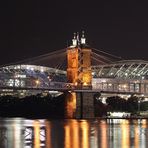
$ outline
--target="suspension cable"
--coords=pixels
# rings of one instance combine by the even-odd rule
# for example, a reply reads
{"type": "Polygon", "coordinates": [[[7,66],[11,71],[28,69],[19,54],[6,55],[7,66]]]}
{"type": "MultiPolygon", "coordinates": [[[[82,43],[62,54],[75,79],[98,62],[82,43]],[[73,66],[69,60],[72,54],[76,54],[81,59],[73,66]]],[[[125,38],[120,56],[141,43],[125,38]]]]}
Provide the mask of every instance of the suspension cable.
{"type": "Polygon", "coordinates": [[[103,51],[95,48],[92,48],[92,50],[94,50],[98,52],[100,52],[104,54],[118,59],[122,59],[122,58],[117,56],[103,51]]]}
{"type": "Polygon", "coordinates": [[[92,59],[98,62],[100,63],[98,64],[103,63],[101,64],[106,64],[106,62],[104,62],[94,57],[92,57],[92,59]]]}
{"type": "Polygon", "coordinates": [[[34,61],[39,61],[43,59],[44,58],[45,58],[49,57],[47,58],[51,57],[52,59],[53,56],[66,51],[66,48],[63,49],[59,50],[58,50],[45,54],[31,58],[27,58],[27,59],[16,62],[11,63],[3,65],[0,66],[1,67],[13,65],[22,64],[28,63],[28,61],[31,61],[32,64],[34,61]]]}
{"type": "Polygon", "coordinates": [[[96,52],[92,52],[92,57],[93,55],[98,57],[109,62],[112,62],[112,60],[107,57],[103,56],[100,55],[95,53],[96,52]]]}

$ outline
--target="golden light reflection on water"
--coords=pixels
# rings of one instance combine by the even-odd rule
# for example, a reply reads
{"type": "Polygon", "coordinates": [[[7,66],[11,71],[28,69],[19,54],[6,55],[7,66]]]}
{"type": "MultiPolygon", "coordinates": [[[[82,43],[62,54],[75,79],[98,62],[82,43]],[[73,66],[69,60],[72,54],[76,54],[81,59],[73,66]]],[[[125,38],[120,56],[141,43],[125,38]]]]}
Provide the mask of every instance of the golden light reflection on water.
{"type": "Polygon", "coordinates": [[[70,148],[71,146],[71,142],[70,138],[71,140],[70,136],[71,137],[70,133],[70,129],[69,125],[65,125],[64,129],[65,131],[65,144],[64,142],[65,148],[70,148]]]}
{"type": "Polygon", "coordinates": [[[51,141],[51,127],[52,129],[51,124],[49,121],[45,121],[46,131],[46,148],[52,148],[51,141]]]}
{"type": "Polygon", "coordinates": [[[148,120],[144,119],[142,121],[141,119],[142,128],[146,128],[147,126],[147,121],[148,120]]]}
{"type": "Polygon", "coordinates": [[[65,125],[65,148],[71,148],[71,147],[75,148],[79,148],[79,137],[80,139],[79,135],[78,131],[79,133],[79,126],[77,121],[73,120],[74,121],[69,121],[67,125],[65,125]]]}
{"type": "Polygon", "coordinates": [[[123,120],[123,122],[121,124],[121,128],[122,138],[121,136],[122,140],[122,145],[121,143],[122,148],[129,148],[130,147],[130,143],[129,139],[130,141],[129,137],[130,139],[129,134],[130,134],[129,127],[129,121],[127,120],[123,120]]]}
{"type": "Polygon", "coordinates": [[[40,148],[40,122],[37,120],[35,120],[33,124],[34,124],[34,148],[40,148]]]}
{"type": "Polygon", "coordinates": [[[131,120],[120,120],[117,124],[116,120],[114,125],[114,123],[108,124],[105,120],[100,122],[96,122],[93,127],[88,120],[83,120],[79,121],[74,120],[70,122],[68,122],[65,126],[65,148],[99,148],[97,147],[106,148],[116,148],[120,147],[125,148],[130,148],[131,146],[135,148],[142,148],[140,147],[146,148],[146,139],[148,139],[146,136],[147,120],[140,120],[140,122],[137,120],[129,121],[131,120]],[[113,130],[109,131],[109,126],[113,130]]]}
{"type": "Polygon", "coordinates": [[[147,131],[148,129],[148,125],[147,120],[112,120],[110,123],[105,120],[50,120],[52,121],[44,120],[28,120],[23,122],[19,121],[15,121],[10,121],[6,124],[1,124],[0,130],[1,141],[4,137],[4,140],[0,142],[0,148],[4,145],[8,144],[8,147],[16,147],[23,148],[22,137],[22,130],[26,129],[26,136],[24,139],[24,145],[30,146],[30,148],[38,148],[42,147],[51,148],[108,148],[132,148],[130,147],[139,148],[148,148],[148,135],[147,131]],[[25,123],[24,125],[21,123],[25,123]],[[8,143],[5,142],[8,141],[8,143]]]}
{"type": "Polygon", "coordinates": [[[81,142],[82,146],[80,147],[89,148],[89,125],[87,121],[83,120],[84,121],[80,122],[80,126],[82,134],[82,140],[81,138],[82,141],[81,142]]]}
{"type": "Polygon", "coordinates": [[[107,138],[107,125],[105,121],[102,121],[100,124],[101,133],[100,137],[101,135],[101,144],[102,148],[107,148],[107,143],[108,145],[107,138]]]}
{"type": "Polygon", "coordinates": [[[72,144],[75,148],[79,148],[79,125],[77,121],[73,120],[73,123],[72,121],[71,125],[73,128],[72,127],[73,139],[73,143],[72,144]]]}
{"type": "Polygon", "coordinates": [[[64,128],[65,132],[65,148],[80,148],[84,147],[85,148],[89,148],[89,125],[86,120],[79,122],[75,120],[73,120],[68,122],[67,123],[64,128]]]}

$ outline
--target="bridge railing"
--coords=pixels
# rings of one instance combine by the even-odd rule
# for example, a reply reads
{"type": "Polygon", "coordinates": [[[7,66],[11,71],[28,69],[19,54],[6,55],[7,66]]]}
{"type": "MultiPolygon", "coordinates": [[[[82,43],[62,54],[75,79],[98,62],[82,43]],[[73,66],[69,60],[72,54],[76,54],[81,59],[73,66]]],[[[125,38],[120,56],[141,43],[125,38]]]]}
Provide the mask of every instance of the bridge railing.
{"type": "Polygon", "coordinates": [[[135,93],[148,94],[148,83],[96,83],[92,85],[92,89],[94,90],[98,90],[112,92],[128,92],[135,93]]]}
{"type": "Polygon", "coordinates": [[[52,82],[40,83],[27,83],[27,85],[7,85],[4,83],[0,83],[0,89],[30,89],[47,90],[78,90],[83,89],[100,91],[113,92],[125,92],[135,93],[148,94],[148,83],[104,83],[94,83],[93,82],[92,87],[80,87],[76,86],[72,83],[59,82],[55,82],[51,81],[52,82]]]}
{"type": "Polygon", "coordinates": [[[73,85],[72,83],[58,82],[52,82],[54,81],[46,83],[45,84],[41,83],[29,83],[26,85],[7,85],[4,83],[0,83],[0,89],[39,89],[43,90],[43,89],[47,90],[45,89],[49,90],[51,89],[52,90],[59,90],[59,89],[63,90],[67,90],[74,89],[73,85]]]}

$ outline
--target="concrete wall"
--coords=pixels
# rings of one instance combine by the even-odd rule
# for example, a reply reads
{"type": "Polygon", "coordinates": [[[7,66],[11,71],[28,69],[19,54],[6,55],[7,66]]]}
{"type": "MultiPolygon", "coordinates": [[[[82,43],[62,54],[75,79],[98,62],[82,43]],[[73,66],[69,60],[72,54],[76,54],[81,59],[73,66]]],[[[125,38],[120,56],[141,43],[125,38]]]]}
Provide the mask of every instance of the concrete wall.
{"type": "Polygon", "coordinates": [[[92,92],[76,92],[76,113],[75,117],[76,116],[75,118],[79,119],[83,118],[83,119],[87,118],[85,119],[89,118],[87,119],[91,118],[94,118],[94,94],[96,93],[92,92]]]}

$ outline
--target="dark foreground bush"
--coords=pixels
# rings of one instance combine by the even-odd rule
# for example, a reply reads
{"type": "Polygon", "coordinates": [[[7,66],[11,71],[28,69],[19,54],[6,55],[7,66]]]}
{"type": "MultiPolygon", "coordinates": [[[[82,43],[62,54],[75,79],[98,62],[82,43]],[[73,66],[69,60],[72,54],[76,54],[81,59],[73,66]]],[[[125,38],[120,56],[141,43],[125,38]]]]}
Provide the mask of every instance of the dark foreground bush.
{"type": "Polygon", "coordinates": [[[28,96],[24,98],[18,98],[10,96],[4,96],[0,97],[0,116],[3,117],[21,117],[40,118],[64,118],[64,113],[65,99],[64,94],[57,97],[52,97],[49,95],[43,97],[39,95],[33,96],[28,96]]]}

